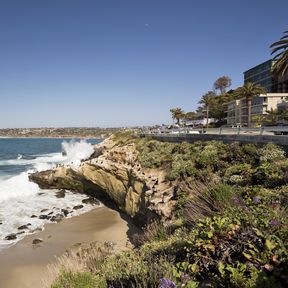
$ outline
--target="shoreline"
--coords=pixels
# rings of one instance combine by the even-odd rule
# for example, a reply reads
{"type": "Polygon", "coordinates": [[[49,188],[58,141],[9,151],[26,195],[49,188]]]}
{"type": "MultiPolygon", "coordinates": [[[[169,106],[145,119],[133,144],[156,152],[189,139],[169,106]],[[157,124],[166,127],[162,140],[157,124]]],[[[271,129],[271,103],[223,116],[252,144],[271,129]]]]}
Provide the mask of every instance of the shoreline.
{"type": "Polygon", "coordinates": [[[97,139],[101,140],[106,139],[99,136],[95,136],[91,137],[87,136],[58,136],[60,137],[52,136],[30,136],[0,136],[0,139],[71,139],[69,138],[76,139],[97,139]]]}
{"type": "Polygon", "coordinates": [[[87,244],[93,242],[103,243],[109,241],[115,243],[115,251],[127,249],[126,245],[129,240],[129,234],[137,230],[128,218],[123,219],[119,212],[106,207],[99,207],[81,215],[65,219],[61,222],[56,224],[50,223],[46,225],[44,230],[35,234],[28,235],[11,247],[0,252],[0,278],[1,288],[29,288],[27,287],[39,288],[43,287],[43,280],[48,271],[47,266],[56,261],[56,257],[62,255],[66,251],[81,244],[87,244]],[[32,241],[37,238],[43,239],[42,243],[32,245],[32,241]]]}

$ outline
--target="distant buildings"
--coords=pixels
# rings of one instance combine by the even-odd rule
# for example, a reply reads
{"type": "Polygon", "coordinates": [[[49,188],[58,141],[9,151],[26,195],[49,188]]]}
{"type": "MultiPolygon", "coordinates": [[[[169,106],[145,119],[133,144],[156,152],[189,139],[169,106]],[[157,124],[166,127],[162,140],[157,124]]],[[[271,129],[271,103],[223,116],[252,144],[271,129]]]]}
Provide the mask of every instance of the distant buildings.
{"type": "MultiPolygon", "coordinates": [[[[288,109],[288,102],[285,100],[288,95],[288,74],[283,77],[279,77],[272,74],[272,68],[275,62],[272,60],[268,60],[244,72],[244,85],[248,82],[258,85],[265,88],[269,92],[265,95],[258,95],[252,99],[251,113],[252,125],[253,123],[253,118],[255,123],[256,116],[264,116],[268,114],[267,111],[279,109],[288,109]]],[[[248,113],[247,100],[244,98],[232,101],[228,103],[227,112],[227,124],[230,125],[243,126],[247,125],[248,119],[248,113]]]]}

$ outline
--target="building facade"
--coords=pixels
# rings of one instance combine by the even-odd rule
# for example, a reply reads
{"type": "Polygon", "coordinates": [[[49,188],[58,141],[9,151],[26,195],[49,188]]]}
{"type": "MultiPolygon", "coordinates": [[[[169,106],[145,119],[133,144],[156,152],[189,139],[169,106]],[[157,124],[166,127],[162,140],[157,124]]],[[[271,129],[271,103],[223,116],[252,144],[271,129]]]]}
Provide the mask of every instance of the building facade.
{"type": "Polygon", "coordinates": [[[274,75],[272,72],[273,65],[275,64],[275,61],[270,59],[270,60],[264,62],[244,72],[244,85],[248,82],[258,85],[262,87],[266,88],[267,92],[270,93],[288,93],[288,75],[282,76],[282,77],[274,75]]]}
{"type": "MultiPolygon", "coordinates": [[[[268,114],[268,111],[275,110],[277,109],[279,104],[283,102],[286,97],[288,97],[288,93],[269,93],[265,94],[261,94],[253,97],[251,105],[251,113],[252,125],[255,124],[257,117],[259,118],[268,114]]],[[[248,121],[248,107],[246,97],[241,99],[232,101],[228,103],[227,110],[227,124],[233,126],[243,126],[247,125],[248,121]]]]}

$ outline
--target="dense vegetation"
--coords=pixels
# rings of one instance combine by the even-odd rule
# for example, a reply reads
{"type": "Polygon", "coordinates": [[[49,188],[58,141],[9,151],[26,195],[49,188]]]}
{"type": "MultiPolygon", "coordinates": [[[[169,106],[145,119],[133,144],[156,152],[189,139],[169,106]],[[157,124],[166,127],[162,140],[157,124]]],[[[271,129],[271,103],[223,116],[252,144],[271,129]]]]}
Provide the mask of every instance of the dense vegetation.
{"type": "Polygon", "coordinates": [[[272,143],[259,148],[251,144],[234,143],[229,145],[214,141],[205,142],[173,144],[163,143],[148,139],[132,139],[124,137],[118,139],[118,144],[125,144],[132,141],[136,143],[139,154],[139,161],[144,168],[158,168],[165,169],[167,173],[167,181],[177,182],[175,218],[168,223],[152,223],[146,227],[141,235],[135,235],[136,249],[113,256],[79,257],[85,262],[86,272],[70,271],[65,266],[52,287],[159,287],[163,288],[176,287],[287,287],[288,281],[287,269],[288,265],[287,241],[288,167],[288,160],[283,150],[272,143]]]}

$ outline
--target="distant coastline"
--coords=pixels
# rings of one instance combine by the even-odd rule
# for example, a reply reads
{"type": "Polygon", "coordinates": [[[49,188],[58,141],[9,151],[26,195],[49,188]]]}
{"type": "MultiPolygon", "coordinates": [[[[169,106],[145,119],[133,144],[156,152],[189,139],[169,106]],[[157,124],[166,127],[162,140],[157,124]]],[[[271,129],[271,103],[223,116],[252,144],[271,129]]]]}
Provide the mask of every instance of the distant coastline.
{"type": "Polygon", "coordinates": [[[121,128],[101,128],[97,127],[93,128],[87,127],[74,127],[56,128],[52,128],[47,127],[43,128],[14,128],[0,129],[0,138],[98,138],[102,139],[116,132],[121,130],[121,128]]]}

